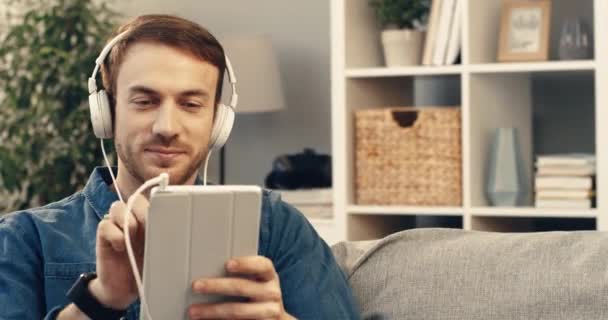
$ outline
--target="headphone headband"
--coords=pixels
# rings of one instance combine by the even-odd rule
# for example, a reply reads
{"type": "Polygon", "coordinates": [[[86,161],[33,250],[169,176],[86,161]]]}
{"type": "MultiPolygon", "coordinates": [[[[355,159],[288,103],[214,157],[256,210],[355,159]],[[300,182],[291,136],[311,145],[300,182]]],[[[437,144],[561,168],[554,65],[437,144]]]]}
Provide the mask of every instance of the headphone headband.
{"type": "MultiPolygon", "coordinates": [[[[88,85],[89,95],[97,91],[96,76],[101,66],[112,49],[117,43],[125,38],[129,32],[128,30],[122,32],[109,41],[104,47],[95,61],[95,66],[91,76],[88,80],[88,85]]],[[[228,76],[229,83],[231,87],[231,92],[232,92],[229,104],[228,106],[234,111],[235,111],[238,101],[238,95],[236,91],[236,86],[237,80],[234,73],[232,66],[227,54],[224,53],[226,65],[226,73],[228,76]]]]}

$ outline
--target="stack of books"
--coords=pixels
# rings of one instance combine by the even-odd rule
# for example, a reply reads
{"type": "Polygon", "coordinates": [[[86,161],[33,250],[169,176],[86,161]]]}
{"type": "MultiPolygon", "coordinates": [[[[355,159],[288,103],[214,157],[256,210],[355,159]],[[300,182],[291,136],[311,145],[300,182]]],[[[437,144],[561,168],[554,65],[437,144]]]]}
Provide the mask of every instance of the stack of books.
{"type": "Polygon", "coordinates": [[[432,0],[432,3],[423,56],[423,65],[429,65],[439,66],[455,64],[459,55],[461,49],[462,11],[463,0],[432,0]]]}
{"type": "Polygon", "coordinates": [[[537,170],[535,180],[535,207],[540,208],[588,209],[594,207],[595,197],[595,179],[596,169],[595,156],[588,154],[556,154],[554,155],[548,155],[538,156],[536,164],[537,170]]]}
{"type": "Polygon", "coordinates": [[[317,189],[308,189],[286,190],[275,190],[280,192],[282,200],[290,204],[296,208],[309,219],[333,219],[333,192],[331,188],[319,188],[317,189]]]}

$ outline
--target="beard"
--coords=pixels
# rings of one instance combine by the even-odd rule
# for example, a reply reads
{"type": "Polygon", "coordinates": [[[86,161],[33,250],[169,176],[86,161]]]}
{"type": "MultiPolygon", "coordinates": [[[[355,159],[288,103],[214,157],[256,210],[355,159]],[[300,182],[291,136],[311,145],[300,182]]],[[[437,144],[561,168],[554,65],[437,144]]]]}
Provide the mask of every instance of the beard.
{"type": "Polygon", "coordinates": [[[184,144],[178,143],[174,141],[166,142],[157,137],[155,137],[141,144],[134,143],[128,144],[122,144],[115,141],[115,148],[118,156],[128,173],[141,184],[148,180],[157,176],[163,172],[168,172],[170,179],[169,184],[174,185],[183,185],[194,175],[198,172],[208,152],[208,147],[204,146],[197,152],[192,150],[192,148],[184,144]],[[152,163],[146,163],[144,153],[144,148],[153,146],[174,147],[186,151],[179,161],[152,163]]]}

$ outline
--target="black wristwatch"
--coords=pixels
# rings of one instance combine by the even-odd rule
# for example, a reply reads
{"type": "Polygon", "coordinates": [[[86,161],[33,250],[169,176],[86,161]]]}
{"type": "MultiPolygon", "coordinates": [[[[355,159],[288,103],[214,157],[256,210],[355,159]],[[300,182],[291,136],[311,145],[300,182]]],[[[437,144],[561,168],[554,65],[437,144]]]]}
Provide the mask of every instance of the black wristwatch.
{"type": "Polygon", "coordinates": [[[125,314],[127,310],[116,310],[102,305],[90,292],[88,288],[89,283],[94,279],[97,278],[97,274],[93,272],[89,273],[83,273],[66,294],[67,298],[72,302],[85,314],[92,320],[115,320],[113,319],[120,320],[125,314]]]}

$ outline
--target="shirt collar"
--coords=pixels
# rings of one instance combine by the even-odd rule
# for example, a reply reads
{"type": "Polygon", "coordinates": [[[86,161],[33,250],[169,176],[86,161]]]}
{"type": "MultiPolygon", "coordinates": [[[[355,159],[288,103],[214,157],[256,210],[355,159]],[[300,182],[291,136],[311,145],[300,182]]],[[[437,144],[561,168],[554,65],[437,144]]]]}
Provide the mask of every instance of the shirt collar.
{"type": "MultiPolygon", "coordinates": [[[[105,167],[96,167],[91,174],[87,183],[84,188],[83,193],[87,201],[94,211],[100,219],[107,213],[111,204],[118,200],[118,196],[111,188],[111,178],[108,169],[105,167]]],[[[115,175],[117,172],[116,166],[111,168],[115,175]]]]}
{"type": "MultiPolygon", "coordinates": [[[[112,181],[107,167],[98,166],[100,167],[95,167],[89,178],[87,183],[84,188],[83,193],[87,201],[99,218],[100,220],[108,212],[110,205],[114,202],[119,200],[117,194],[111,185],[112,181]]],[[[201,185],[204,183],[198,174],[195,181],[195,185],[201,185]]],[[[115,177],[117,173],[117,167],[111,167],[115,177]]]]}

